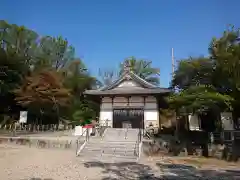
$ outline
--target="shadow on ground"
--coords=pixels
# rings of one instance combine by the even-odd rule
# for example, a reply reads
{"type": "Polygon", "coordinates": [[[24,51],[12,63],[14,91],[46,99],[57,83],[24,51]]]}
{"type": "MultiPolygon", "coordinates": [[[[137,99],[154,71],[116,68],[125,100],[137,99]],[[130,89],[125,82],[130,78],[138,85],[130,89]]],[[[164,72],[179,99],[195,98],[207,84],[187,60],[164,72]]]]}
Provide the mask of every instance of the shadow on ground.
{"type": "Polygon", "coordinates": [[[87,168],[102,168],[104,176],[101,180],[131,180],[135,179],[144,180],[166,180],[201,179],[209,179],[214,180],[212,179],[220,180],[218,179],[224,180],[222,179],[233,180],[240,180],[240,171],[227,170],[223,171],[211,170],[199,170],[194,167],[181,164],[167,164],[157,163],[154,169],[147,165],[136,163],[123,162],[119,163],[114,163],[92,162],[87,162],[83,164],[87,168]]]}
{"type": "Polygon", "coordinates": [[[29,179],[25,179],[28,180],[54,180],[50,178],[43,178],[45,179],[39,178],[31,178],[29,179]]]}

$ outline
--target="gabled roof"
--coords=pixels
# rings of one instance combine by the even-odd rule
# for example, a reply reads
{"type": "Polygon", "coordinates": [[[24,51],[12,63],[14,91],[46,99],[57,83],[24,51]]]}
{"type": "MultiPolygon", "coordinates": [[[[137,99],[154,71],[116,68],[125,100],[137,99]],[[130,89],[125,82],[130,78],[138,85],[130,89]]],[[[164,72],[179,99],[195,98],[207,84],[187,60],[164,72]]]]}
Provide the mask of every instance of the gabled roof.
{"type": "Polygon", "coordinates": [[[102,91],[98,90],[89,90],[85,91],[85,94],[90,95],[106,96],[111,95],[149,95],[164,94],[168,94],[172,91],[170,89],[166,88],[157,88],[143,89],[139,89],[133,88],[131,89],[115,89],[102,91]]]}
{"type": "Polygon", "coordinates": [[[122,76],[111,84],[107,86],[105,86],[99,89],[101,91],[109,90],[113,89],[122,83],[123,81],[128,80],[132,80],[137,83],[141,85],[142,87],[147,88],[156,88],[158,87],[146,81],[138,76],[134,73],[130,71],[128,72],[124,72],[122,76]]]}
{"type": "Polygon", "coordinates": [[[170,89],[166,88],[161,88],[146,81],[131,71],[128,65],[126,65],[124,69],[124,73],[120,76],[120,78],[115,81],[111,84],[107,86],[105,86],[97,90],[89,90],[85,91],[85,94],[94,95],[108,95],[127,94],[164,94],[169,93],[172,91],[170,89]],[[119,88],[118,86],[125,81],[129,81],[130,80],[135,82],[142,87],[137,87],[119,88]]]}

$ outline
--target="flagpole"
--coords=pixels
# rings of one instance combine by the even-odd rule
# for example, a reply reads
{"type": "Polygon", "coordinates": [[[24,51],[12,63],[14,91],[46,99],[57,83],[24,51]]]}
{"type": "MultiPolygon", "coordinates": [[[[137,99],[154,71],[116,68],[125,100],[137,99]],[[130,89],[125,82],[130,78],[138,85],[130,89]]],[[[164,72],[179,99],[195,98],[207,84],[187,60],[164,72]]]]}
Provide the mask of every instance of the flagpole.
{"type": "MultiPolygon", "coordinates": [[[[171,49],[171,54],[172,68],[172,81],[174,79],[175,67],[175,63],[174,52],[174,48],[171,49]]],[[[178,139],[179,135],[178,137],[179,131],[179,124],[177,119],[176,112],[175,113],[175,121],[176,125],[175,123],[176,127],[175,134],[176,139],[178,139]]],[[[175,93],[175,88],[173,89],[174,91],[175,93]]]]}
{"type": "Polygon", "coordinates": [[[171,54],[172,62],[172,78],[173,80],[175,70],[175,66],[174,53],[174,48],[172,48],[172,56],[171,54]]]}

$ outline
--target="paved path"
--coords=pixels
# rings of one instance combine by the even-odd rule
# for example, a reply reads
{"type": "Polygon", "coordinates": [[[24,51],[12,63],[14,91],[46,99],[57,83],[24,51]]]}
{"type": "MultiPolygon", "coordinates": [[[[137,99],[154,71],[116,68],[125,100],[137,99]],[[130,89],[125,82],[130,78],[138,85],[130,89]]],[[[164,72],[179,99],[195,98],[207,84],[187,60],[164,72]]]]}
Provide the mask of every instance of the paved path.
{"type": "Polygon", "coordinates": [[[23,146],[12,146],[0,144],[0,176],[2,180],[27,180],[31,179],[38,180],[85,180],[125,180],[138,179],[143,180],[148,179],[152,180],[169,179],[179,180],[177,179],[238,179],[237,175],[240,175],[240,172],[235,171],[236,167],[225,167],[230,170],[225,171],[208,167],[207,170],[202,169],[198,169],[193,166],[187,165],[184,163],[174,162],[172,158],[162,158],[152,159],[144,158],[138,163],[113,163],[115,162],[107,163],[82,161],[82,159],[75,157],[74,152],[62,150],[58,150],[30,148],[23,146]]]}

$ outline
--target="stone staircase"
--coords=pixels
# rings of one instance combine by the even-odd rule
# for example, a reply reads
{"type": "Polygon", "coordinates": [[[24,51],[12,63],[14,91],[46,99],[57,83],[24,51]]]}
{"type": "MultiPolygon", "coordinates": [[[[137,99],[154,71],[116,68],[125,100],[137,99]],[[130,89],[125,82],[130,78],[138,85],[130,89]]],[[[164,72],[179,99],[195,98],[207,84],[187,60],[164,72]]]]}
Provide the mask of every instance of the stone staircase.
{"type": "Polygon", "coordinates": [[[138,160],[138,156],[139,144],[137,144],[138,133],[138,129],[124,129],[108,128],[104,134],[104,136],[102,139],[98,138],[90,138],[90,139],[80,153],[79,157],[83,157],[84,160],[91,160],[117,162],[134,162],[138,160]]]}

